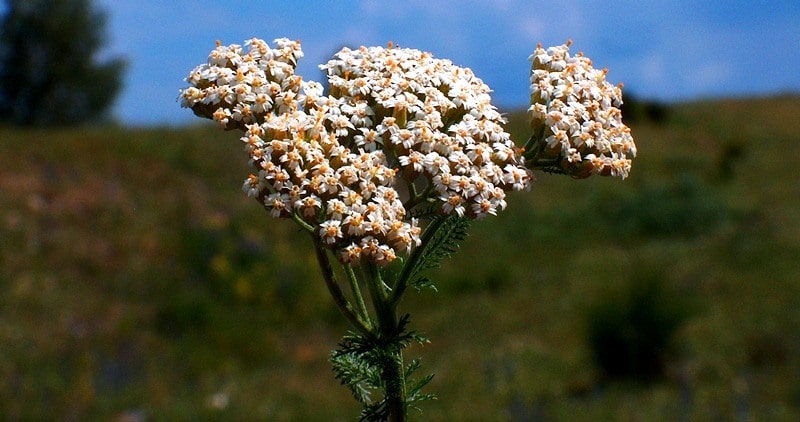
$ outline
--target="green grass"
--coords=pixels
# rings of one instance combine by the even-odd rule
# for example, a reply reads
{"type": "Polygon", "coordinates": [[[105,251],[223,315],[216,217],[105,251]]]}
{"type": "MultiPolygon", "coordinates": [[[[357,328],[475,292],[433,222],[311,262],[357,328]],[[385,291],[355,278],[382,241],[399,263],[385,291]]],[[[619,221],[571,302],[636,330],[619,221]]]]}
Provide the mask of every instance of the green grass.
{"type": "MultiPolygon", "coordinates": [[[[666,124],[638,123],[632,127],[640,151],[629,180],[576,180],[540,174],[532,191],[512,194],[506,212],[474,224],[463,249],[432,275],[440,293],[411,291],[403,304],[416,328],[433,341],[410,351],[423,357],[423,370],[437,373],[429,388],[440,400],[423,404],[423,420],[509,420],[542,417],[546,420],[707,420],[712,419],[797,420],[800,416],[800,178],[792,160],[800,154],[799,96],[673,104],[666,124]],[[664,351],[664,370],[653,380],[607,378],[593,359],[590,336],[596,311],[624,305],[631,291],[650,282],[663,287],[653,296],[669,309],[689,309],[674,331],[664,328],[670,347],[664,351]]],[[[318,275],[310,244],[289,222],[274,219],[238,189],[249,170],[236,134],[202,126],[182,129],[27,130],[0,128],[0,373],[0,413],[7,419],[107,420],[131,412],[153,419],[353,420],[359,411],[348,392],[335,381],[326,358],[346,329],[318,275]]],[[[526,139],[524,115],[511,114],[510,128],[516,139],[526,139]]]]}

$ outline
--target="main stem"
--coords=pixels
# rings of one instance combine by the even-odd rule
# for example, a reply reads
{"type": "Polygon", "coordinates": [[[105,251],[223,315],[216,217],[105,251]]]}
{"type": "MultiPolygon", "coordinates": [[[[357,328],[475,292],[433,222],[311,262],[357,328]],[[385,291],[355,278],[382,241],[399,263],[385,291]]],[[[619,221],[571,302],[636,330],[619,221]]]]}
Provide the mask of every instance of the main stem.
{"type": "Polygon", "coordinates": [[[406,332],[398,320],[397,308],[412,278],[416,276],[418,264],[423,258],[428,246],[445,223],[448,217],[441,216],[433,219],[422,235],[421,243],[413,252],[396,278],[385,284],[380,270],[375,263],[363,262],[357,274],[352,266],[345,265],[344,270],[352,295],[353,303],[346,297],[335,277],[326,248],[316,236],[313,228],[306,228],[313,240],[317,257],[326,284],[337,306],[355,329],[370,340],[371,346],[381,358],[378,364],[383,387],[385,409],[388,413],[388,420],[394,422],[406,422],[407,416],[406,375],[402,351],[405,345],[400,339],[406,332]],[[369,313],[361,291],[362,281],[366,286],[373,308],[374,314],[369,313]]]}
{"type": "Polygon", "coordinates": [[[395,306],[391,302],[391,297],[381,277],[380,272],[374,263],[365,264],[366,269],[365,274],[378,321],[377,324],[379,332],[379,347],[383,348],[382,354],[384,358],[381,367],[381,377],[385,384],[384,392],[389,413],[389,421],[396,422],[406,422],[406,410],[405,375],[403,365],[402,347],[396,339],[402,333],[398,324],[395,306]]]}
{"type": "Polygon", "coordinates": [[[337,306],[355,329],[371,339],[375,348],[379,349],[382,360],[379,368],[384,385],[384,393],[390,421],[397,422],[405,422],[407,418],[405,375],[402,352],[403,345],[397,339],[404,331],[399,327],[396,311],[396,303],[392,300],[395,296],[391,294],[390,290],[384,283],[377,265],[373,263],[362,264],[361,279],[365,281],[372,300],[375,313],[374,319],[368,314],[359,287],[357,277],[351,266],[345,266],[345,270],[356,305],[351,304],[340,288],[335,276],[325,247],[312,234],[316,255],[327,287],[337,306]]]}
{"type": "Polygon", "coordinates": [[[382,376],[386,383],[385,392],[387,399],[387,406],[389,410],[389,421],[394,422],[404,422],[407,420],[405,386],[405,376],[403,368],[403,362],[402,351],[398,349],[399,350],[387,351],[386,360],[382,369],[382,376]]]}

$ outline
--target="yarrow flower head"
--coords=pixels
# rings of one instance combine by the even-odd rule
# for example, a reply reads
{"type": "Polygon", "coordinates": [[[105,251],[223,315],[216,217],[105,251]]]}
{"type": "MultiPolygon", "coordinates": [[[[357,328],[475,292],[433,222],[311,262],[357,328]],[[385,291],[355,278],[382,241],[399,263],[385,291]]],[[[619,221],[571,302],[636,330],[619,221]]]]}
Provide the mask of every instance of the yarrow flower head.
{"type": "Polygon", "coordinates": [[[255,38],[246,41],[244,47],[236,44],[224,46],[218,41],[217,48],[210,52],[207,63],[196,67],[186,79],[190,87],[182,90],[180,96],[182,106],[191,108],[198,116],[213,119],[226,129],[244,129],[247,124],[263,121],[266,115],[288,111],[296,100],[302,79],[293,73],[298,59],[303,56],[299,42],[293,41],[283,38],[275,40],[277,48],[271,48],[263,41],[255,38]]]}
{"type": "Polygon", "coordinates": [[[317,235],[320,243],[334,251],[343,263],[357,264],[364,259],[383,265],[420,244],[421,227],[411,211],[417,207],[433,206],[440,213],[479,219],[504,209],[506,191],[530,189],[531,173],[525,166],[525,158],[502,127],[503,118],[490,101],[490,89],[468,69],[418,50],[376,47],[342,50],[320,68],[327,74],[330,93],[324,95],[321,83],[307,82],[293,73],[302,54],[299,42],[281,38],[274,41],[275,49],[260,39],[250,39],[243,45],[219,46],[209,54],[208,62],[195,68],[186,79],[190,86],[180,93],[181,104],[202,117],[213,119],[226,129],[238,129],[244,132],[242,139],[254,170],[243,183],[243,191],[260,201],[275,217],[291,218],[317,235]]]}
{"type": "Polygon", "coordinates": [[[206,62],[190,72],[179,95],[181,105],[229,130],[238,130],[252,169],[242,184],[243,192],[259,201],[273,217],[290,219],[311,237],[324,282],[334,301],[354,329],[330,357],[336,376],[365,407],[361,415],[364,420],[405,420],[408,405],[432,395],[418,393],[431,375],[414,384],[414,395],[403,387],[418,363],[403,364],[402,351],[415,336],[407,329],[408,314],[401,317],[398,308],[406,288],[430,286],[430,280],[419,275],[455,251],[467,234],[468,219],[481,219],[505,209],[507,192],[530,189],[533,170],[568,174],[580,179],[594,174],[626,177],[636,150],[629,130],[620,119],[621,89],[605,82],[606,71],[596,71],[582,54],[569,56],[569,44],[544,50],[540,45],[531,57],[531,123],[534,133],[523,148],[517,148],[503,128],[504,119],[491,103],[490,90],[472,71],[422,51],[396,47],[343,48],[321,67],[327,79],[327,93],[320,82],[306,81],[295,73],[298,59],[304,55],[299,42],[281,38],[271,44],[256,38],[224,47],[219,41],[206,62]],[[377,390],[384,398],[374,403],[363,398],[377,390]],[[339,272],[334,271],[333,256],[342,264],[339,272]],[[342,290],[341,278],[346,278],[349,294],[342,290]],[[351,376],[371,372],[376,377],[351,376]],[[396,262],[389,270],[378,268],[396,262]]]}
{"type": "Polygon", "coordinates": [[[532,64],[530,81],[531,105],[529,109],[533,134],[525,155],[531,167],[555,173],[565,173],[577,178],[584,178],[593,175],[608,175],[626,178],[630,170],[632,157],[636,156],[636,147],[629,128],[623,123],[619,107],[622,103],[621,85],[614,86],[606,81],[607,69],[600,70],[593,68],[591,60],[580,53],[570,56],[569,43],[544,50],[540,44],[530,58],[532,64]]]}

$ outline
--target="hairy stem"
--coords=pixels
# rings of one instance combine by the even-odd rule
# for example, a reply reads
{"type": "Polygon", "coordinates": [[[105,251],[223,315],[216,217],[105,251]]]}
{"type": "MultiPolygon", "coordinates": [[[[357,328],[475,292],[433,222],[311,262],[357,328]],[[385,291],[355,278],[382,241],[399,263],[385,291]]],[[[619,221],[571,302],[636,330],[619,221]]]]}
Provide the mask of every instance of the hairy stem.
{"type": "Polygon", "coordinates": [[[373,263],[364,263],[362,267],[377,316],[377,326],[379,334],[379,341],[375,346],[384,349],[381,354],[384,358],[380,365],[381,377],[384,383],[384,392],[390,421],[406,421],[406,409],[405,376],[403,365],[402,349],[397,341],[402,332],[399,326],[395,309],[390,302],[390,293],[383,281],[377,265],[373,263]]]}
{"type": "Polygon", "coordinates": [[[404,422],[407,418],[407,412],[405,388],[405,377],[403,369],[403,359],[401,350],[394,350],[387,354],[382,370],[382,376],[386,384],[385,391],[389,413],[389,421],[404,422]]]}

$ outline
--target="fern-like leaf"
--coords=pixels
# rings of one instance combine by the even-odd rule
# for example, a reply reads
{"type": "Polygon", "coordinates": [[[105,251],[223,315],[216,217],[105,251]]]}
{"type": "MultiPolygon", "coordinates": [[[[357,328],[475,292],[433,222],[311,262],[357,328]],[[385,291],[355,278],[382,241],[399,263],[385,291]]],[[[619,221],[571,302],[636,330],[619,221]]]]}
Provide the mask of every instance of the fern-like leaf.
{"type": "Polygon", "coordinates": [[[434,394],[424,393],[426,394],[421,393],[422,388],[428,384],[432,380],[434,376],[433,374],[430,374],[419,380],[412,381],[410,386],[407,392],[407,401],[410,403],[414,403],[424,401],[436,400],[436,396],[434,394]]]}
{"type": "Polygon", "coordinates": [[[374,387],[370,381],[373,376],[372,369],[362,360],[352,354],[340,354],[336,355],[332,355],[330,359],[336,379],[338,380],[350,390],[354,398],[364,406],[372,404],[371,394],[374,387]]]}
{"type": "Polygon", "coordinates": [[[374,404],[371,396],[374,391],[382,388],[379,365],[380,357],[375,355],[378,350],[373,341],[359,334],[351,332],[345,335],[338,349],[333,351],[330,358],[335,377],[338,380],[350,390],[354,398],[366,407],[374,404]]]}
{"type": "Polygon", "coordinates": [[[424,245],[424,249],[420,251],[421,257],[410,271],[410,279],[415,279],[416,276],[423,271],[438,267],[443,259],[447,258],[453,255],[458,249],[467,236],[470,223],[470,219],[453,214],[446,216],[438,216],[431,221],[431,225],[440,225],[429,241],[424,245]]]}
{"type": "Polygon", "coordinates": [[[426,220],[434,218],[440,215],[438,211],[438,206],[428,204],[428,205],[417,207],[409,211],[409,215],[410,217],[422,220],[426,220]]]}
{"type": "Polygon", "coordinates": [[[439,292],[435,285],[433,281],[427,277],[420,277],[410,282],[410,286],[414,288],[419,292],[423,289],[430,289],[434,292],[439,292]]]}
{"type": "MultiPolygon", "coordinates": [[[[427,338],[407,329],[410,319],[410,314],[405,314],[400,317],[394,330],[382,336],[374,337],[367,337],[357,333],[350,332],[343,339],[338,348],[330,356],[335,378],[348,388],[356,400],[364,406],[360,417],[362,421],[385,421],[389,416],[390,411],[386,394],[387,385],[383,376],[387,367],[394,360],[399,358],[401,352],[413,342],[422,344],[430,342],[427,338]],[[378,391],[377,398],[373,395],[378,391]]],[[[411,406],[413,402],[430,399],[434,396],[421,394],[420,389],[431,380],[432,375],[417,381],[410,381],[411,374],[421,366],[419,360],[414,359],[402,369],[402,380],[409,380],[406,387],[406,405],[411,406]]]]}

